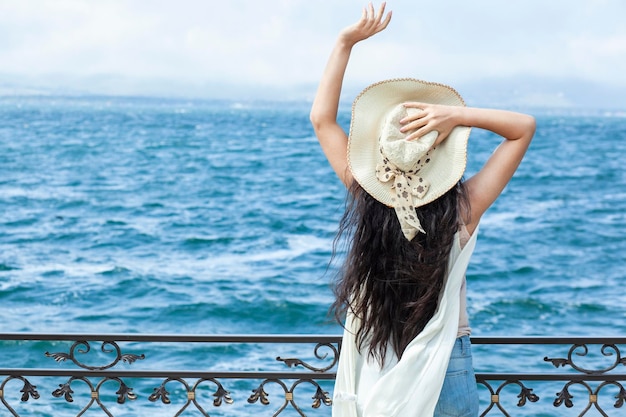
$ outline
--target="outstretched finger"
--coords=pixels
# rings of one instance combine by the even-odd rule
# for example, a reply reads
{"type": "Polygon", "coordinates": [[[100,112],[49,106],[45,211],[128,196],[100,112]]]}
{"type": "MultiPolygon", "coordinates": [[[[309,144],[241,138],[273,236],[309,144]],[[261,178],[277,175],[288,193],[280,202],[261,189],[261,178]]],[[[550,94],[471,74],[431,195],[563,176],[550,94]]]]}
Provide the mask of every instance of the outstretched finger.
{"type": "Polygon", "coordinates": [[[433,131],[435,131],[428,126],[424,126],[419,129],[416,130],[410,134],[405,138],[405,140],[410,141],[416,140],[429,133],[433,131]]]}
{"type": "Polygon", "coordinates": [[[417,128],[427,123],[427,120],[420,120],[425,118],[429,114],[423,110],[418,112],[412,112],[401,119],[399,121],[400,124],[403,125],[402,129],[403,131],[417,128]]]}
{"type": "Polygon", "coordinates": [[[404,125],[399,129],[403,133],[408,133],[413,134],[417,130],[427,125],[428,121],[424,119],[412,117],[413,118],[406,118],[401,120],[400,123],[404,125]]]}
{"type": "Polygon", "coordinates": [[[380,24],[383,18],[386,5],[385,1],[384,3],[383,1],[380,6],[378,11],[375,16],[377,24],[380,24]]]}
{"type": "Polygon", "coordinates": [[[386,4],[387,3],[383,2],[380,7],[378,11],[374,16],[373,25],[372,29],[373,29],[375,34],[385,29],[389,23],[391,19],[391,11],[385,16],[384,11],[385,13],[386,4]]]}
{"type": "Polygon", "coordinates": [[[404,105],[404,107],[410,108],[414,108],[422,110],[424,110],[424,109],[427,105],[426,103],[418,102],[405,102],[404,105]]]}
{"type": "Polygon", "coordinates": [[[374,4],[370,2],[368,6],[369,11],[368,15],[370,19],[376,19],[376,15],[375,10],[373,5],[374,4]]]}
{"type": "Polygon", "coordinates": [[[357,25],[362,29],[366,31],[371,31],[371,27],[375,25],[375,19],[376,17],[374,12],[372,3],[370,3],[362,9],[362,15],[360,20],[357,25]]]}
{"type": "Polygon", "coordinates": [[[383,2],[380,7],[377,21],[379,26],[383,26],[382,27],[383,30],[388,24],[391,18],[392,14],[390,10],[385,17],[386,2],[383,2]],[[383,19],[384,16],[384,21],[383,19]]]}
{"type": "Polygon", "coordinates": [[[362,8],[362,19],[368,21],[375,17],[375,14],[373,6],[371,2],[362,8]]]}
{"type": "Polygon", "coordinates": [[[362,12],[361,21],[363,22],[367,21],[368,16],[368,12],[367,7],[363,7],[362,12]]]}

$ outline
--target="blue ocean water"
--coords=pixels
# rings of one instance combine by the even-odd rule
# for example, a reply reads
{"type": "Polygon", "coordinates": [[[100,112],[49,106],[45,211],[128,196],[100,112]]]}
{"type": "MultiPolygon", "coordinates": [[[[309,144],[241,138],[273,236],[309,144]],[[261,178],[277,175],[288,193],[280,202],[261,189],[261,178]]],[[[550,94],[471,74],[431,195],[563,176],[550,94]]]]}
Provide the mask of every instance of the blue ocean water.
{"type": "MultiPolygon", "coordinates": [[[[343,209],[345,192],[325,160],[308,122],[308,102],[239,102],[109,97],[2,97],[0,103],[0,320],[3,332],[200,333],[340,333],[341,328],[326,315],[333,296],[328,284],[337,265],[329,264],[334,234],[343,209]]],[[[468,272],[468,307],[474,335],[568,335],[597,336],[626,334],[626,297],[622,288],[626,278],[626,113],[541,110],[533,112],[538,122],[537,133],[525,159],[509,186],[483,219],[477,248],[468,272]]],[[[492,134],[475,129],[470,137],[468,175],[476,171],[499,142],[492,134]]],[[[505,358],[481,357],[479,349],[475,359],[477,370],[522,370],[525,364],[505,358]]],[[[256,366],[249,352],[233,351],[211,368],[250,369],[256,366]]],[[[192,349],[173,355],[154,352],[162,364],[184,369],[199,365],[192,349]]],[[[38,361],[24,352],[12,354],[7,366],[19,367],[38,361]]],[[[343,106],[340,120],[349,127],[349,107],[343,106]]],[[[52,367],[44,357],[39,366],[52,367]]],[[[323,409],[312,415],[330,415],[323,409]]]]}

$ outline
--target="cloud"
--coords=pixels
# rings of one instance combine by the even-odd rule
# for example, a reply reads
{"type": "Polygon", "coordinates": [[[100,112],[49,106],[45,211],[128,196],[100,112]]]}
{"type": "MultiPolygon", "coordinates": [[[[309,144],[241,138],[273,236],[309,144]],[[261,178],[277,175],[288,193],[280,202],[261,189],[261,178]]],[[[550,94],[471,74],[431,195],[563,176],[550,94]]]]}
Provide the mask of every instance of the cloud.
{"type": "MultiPolygon", "coordinates": [[[[294,88],[299,85],[314,85],[320,77],[338,31],[358,18],[365,1],[235,0],[122,1],[36,0],[15,1],[0,0],[0,83],[32,83],[62,88],[91,86],[92,90],[168,93],[175,90],[208,94],[226,86],[238,86],[242,89],[294,88]]],[[[392,76],[413,76],[451,83],[482,81],[489,78],[520,77],[572,78],[622,88],[626,86],[626,28],[621,21],[626,12],[626,3],[620,0],[589,0],[584,2],[528,0],[521,2],[505,2],[498,0],[457,0],[441,1],[389,0],[394,15],[389,30],[355,47],[345,82],[357,85],[392,76]]]]}

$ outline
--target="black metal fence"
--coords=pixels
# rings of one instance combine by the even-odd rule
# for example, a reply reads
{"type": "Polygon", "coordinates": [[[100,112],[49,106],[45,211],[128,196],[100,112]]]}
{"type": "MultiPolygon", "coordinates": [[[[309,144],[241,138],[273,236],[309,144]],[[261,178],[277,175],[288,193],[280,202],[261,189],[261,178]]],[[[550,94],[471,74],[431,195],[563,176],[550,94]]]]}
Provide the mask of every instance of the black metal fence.
{"type": "MultiPolygon", "coordinates": [[[[88,412],[92,415],[125,416],[233,415],[238,416],[330,416],[332,386],[340,350],[340,335],[193,335],[0,333],[0,416],[80,416],[88,412]],[[239,355],[247,357],[246,361],[231,360],[239,355]],[[180,357],[186,357],[185,367],[180,367],[180,357]]],[[[619,346],[626,344],[626,337],[473,337],[474,358],[481,400],[481,415],[538,416],[626,415],[624,411],[626,374],[621,373],[626,363],[619,346]]]]}

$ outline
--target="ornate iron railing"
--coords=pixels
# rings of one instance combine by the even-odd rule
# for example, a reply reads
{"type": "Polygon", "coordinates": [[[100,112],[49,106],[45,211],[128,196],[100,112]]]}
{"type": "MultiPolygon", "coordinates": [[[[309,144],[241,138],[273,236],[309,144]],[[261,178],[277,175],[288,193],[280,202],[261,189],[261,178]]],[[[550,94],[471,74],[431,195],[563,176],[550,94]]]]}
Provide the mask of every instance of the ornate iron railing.
{"type": "MultiPolygon", "coordinates": [[[[88,411],[110,416],[119,415],[179,416],[186,411],[202,415],[268,415],[330,416],[332,386],[340,349],[340,337],[336,335],[214,335],[64,334],[0,333],[0,415],[27,416],[80,416],[88,411]],[[180,367],[179,361],[192,366],[191,370],[180,367]]],[[[620,345],[626,344],[626,337],[473,337],[472,341],[483,415],[586,415],[591,412],[605,416],[622,415],[624,411],[626,374],[620,372],[626,364],[620,345]]]]}

